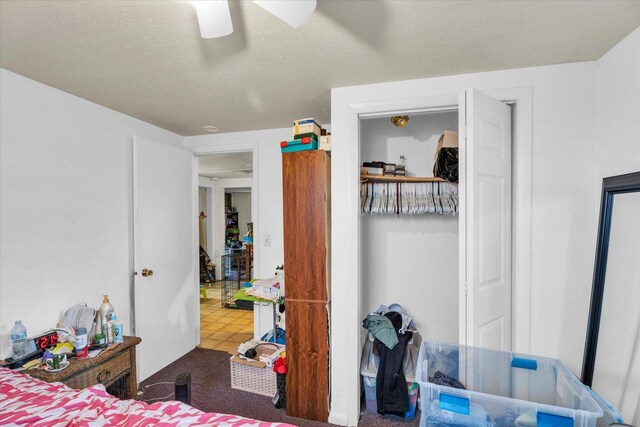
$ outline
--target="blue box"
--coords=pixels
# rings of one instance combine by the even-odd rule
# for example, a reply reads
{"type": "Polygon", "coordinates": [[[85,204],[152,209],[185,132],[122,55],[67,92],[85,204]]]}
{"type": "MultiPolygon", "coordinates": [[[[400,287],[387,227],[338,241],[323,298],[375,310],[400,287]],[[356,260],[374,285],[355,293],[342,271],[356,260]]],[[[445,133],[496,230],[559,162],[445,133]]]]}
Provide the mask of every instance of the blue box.
{"type": "Polygon", "coordinates": [[[308,137],[300,139],[295,139],[291,141],[282,141],[280,145],[281,145],[281,152],[283,153],[300,152],[298,151],[318,150],[318,142],[308,137]]]}

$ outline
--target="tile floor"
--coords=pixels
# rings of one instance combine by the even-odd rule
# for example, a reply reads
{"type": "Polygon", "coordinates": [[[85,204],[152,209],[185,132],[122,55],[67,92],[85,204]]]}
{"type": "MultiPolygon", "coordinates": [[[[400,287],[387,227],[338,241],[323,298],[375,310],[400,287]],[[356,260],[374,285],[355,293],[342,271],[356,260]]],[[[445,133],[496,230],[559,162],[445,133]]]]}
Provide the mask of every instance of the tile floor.
{"type": "Polygon", "coordinates": [[[207,300],[200,298],[201,341],[199,347],[209,349],[224,351],[232,351],[236,350],[239,344],[253,338],[253,311],[247,310],[221,308],[221,296],[220,283],[217,283],[212,286],[207,286],[207,300]]]}

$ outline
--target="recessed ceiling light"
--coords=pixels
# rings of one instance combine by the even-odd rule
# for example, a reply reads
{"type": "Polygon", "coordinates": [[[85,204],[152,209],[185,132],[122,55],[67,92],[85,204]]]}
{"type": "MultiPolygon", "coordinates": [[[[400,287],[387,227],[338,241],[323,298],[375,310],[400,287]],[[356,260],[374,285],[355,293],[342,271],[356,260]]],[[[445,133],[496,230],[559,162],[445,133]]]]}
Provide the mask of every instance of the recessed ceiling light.
{"type": "Polygon", "coordinates": [[[215,133],[219,132],[219,128],[215,126],[211,126],[207,125],[208,126],[203,126],[203,130],[206,132],[211,133],[215,133]]]}

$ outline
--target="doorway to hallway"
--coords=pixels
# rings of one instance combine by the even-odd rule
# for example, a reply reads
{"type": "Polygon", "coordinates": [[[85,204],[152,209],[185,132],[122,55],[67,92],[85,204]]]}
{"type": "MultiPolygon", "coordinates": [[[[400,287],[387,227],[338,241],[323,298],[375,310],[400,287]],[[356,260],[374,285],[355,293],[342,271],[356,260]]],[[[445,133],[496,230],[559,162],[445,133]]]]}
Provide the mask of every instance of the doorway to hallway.
{"type": "Polygon", "coordinates": [[[238,345],[253,338],[254,333],[253,320],[253,305],[238,299],[236,295],[243,285],[251,280],[253,267],[253,222],[252,217],[253,151],[246,152],[211,154],[198,156],[198,169],[200,193],[201,248],[203,241],[206,245],[201,252],[201,272],[205,271],[209,264],[209,270],[215,270],[215,277],[206,274],[201,275],[200,292],[200,347],[224,351],[234,351],[238,345]]]}

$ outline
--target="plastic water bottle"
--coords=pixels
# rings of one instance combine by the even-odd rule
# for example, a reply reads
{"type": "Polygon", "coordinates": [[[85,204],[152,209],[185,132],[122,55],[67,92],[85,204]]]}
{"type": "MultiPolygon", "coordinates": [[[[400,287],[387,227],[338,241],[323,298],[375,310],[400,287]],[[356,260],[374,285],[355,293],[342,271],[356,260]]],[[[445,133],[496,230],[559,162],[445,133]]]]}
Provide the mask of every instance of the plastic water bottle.
{"type": "Polygon", "coordinates": [[[13,358],[18,359],[26,356],[26,343],[27,331],[25,326],[18,319],[15,323],[11,330],[11,337],[13,358]]]}

